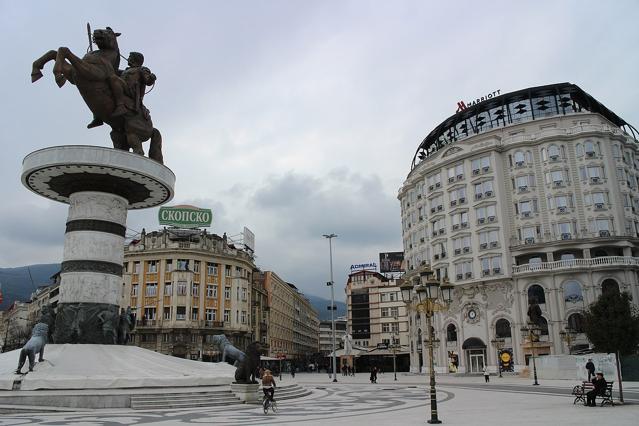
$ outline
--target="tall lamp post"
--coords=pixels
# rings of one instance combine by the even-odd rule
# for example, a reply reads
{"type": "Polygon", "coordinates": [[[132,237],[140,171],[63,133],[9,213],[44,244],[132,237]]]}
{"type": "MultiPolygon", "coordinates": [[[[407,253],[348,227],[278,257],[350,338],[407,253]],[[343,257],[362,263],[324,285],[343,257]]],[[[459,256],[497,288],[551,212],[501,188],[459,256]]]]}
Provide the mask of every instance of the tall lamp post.
{"type": "Polygon", "coordinates": [[[505,339],[503,338],[496,338],[491,341],[491,342],[496,349],[497,351],[497,360],[499,375],[500,379],[502,377],[501,358],[501,349],[504,347],[505,343],[505,339]]]}
{"type": "Polygon", "coordinates": [[[396,358],[396,349],[397,345],[396,338],[396,327],[398,328],[399,327],[398,322],[398,317],[394,316],[393,330],[392,337],[392,341],[393,363],[394,377],[394,381],[397,381],[397,377],[396,358]]]}
{"type": "Polygon", "coordinates": [[[333,237],[334,238],[338,236],[332,233],[322,235],[329,240],[329,250],[330,272],[330,280],[327,284],[331,289],[331,305],[329,308],[331,312],[332,336],[332,358],[333,382],[337,382],[336,375],[336,335],[334,313],[335,309],[334,298],[334,284],[333,277],[332,242],[333,237]]]}
{"type": "Polygon", "coordinates": [[[433,354],[433,346],[434,340],[432,324],[432,318],[435,312],[448,310],[449,306],[452,301],[452,292],[453,286],[446,282],[442,285],[437,281],[432,270],[427,266],[421,270],[418,277],[409,277],[400,287],[403,301],[410,307],[423,313],[427,320],[427,324],[429,336],[428,344],[429,358],[430,382],[430,396],[431,418],[427,422],[430,424],[437,424],[441,423],[438,417],[436,394],[434,365],[433,354]],[[418,284],[414,285],[411,282],[412,278],[417,278],[418,284]]]}
{"type": "Polygon", "coordinates": [[[534,381],[533,385],[539,385],[538,380],[536,367],[535,356],[535,342],[539,335],[541,328],[535,324],[529,322],[527,325],[521,328],[521,331],[526,334],[529,340],[531,347],[533,367],[534,381]]]}

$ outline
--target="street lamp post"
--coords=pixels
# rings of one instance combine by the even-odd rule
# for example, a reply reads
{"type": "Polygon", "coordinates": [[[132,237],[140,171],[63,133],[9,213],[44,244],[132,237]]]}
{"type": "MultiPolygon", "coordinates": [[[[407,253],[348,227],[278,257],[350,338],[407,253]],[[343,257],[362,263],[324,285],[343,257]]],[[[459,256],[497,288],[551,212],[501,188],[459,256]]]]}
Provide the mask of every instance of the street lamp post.
{"type": "Polygon", "coordinates": [[[338,236],[335,234],[331,233],[322,235],[329,240],[329,251],[330,273],[330,280],[327,284],[331,289],[331,304],[330,309],[331,313],[332,335],[332,358],[333,382],[337,382],[336,375],[336,335],[334,313],[335,309],[334,298],[334,290],[333,271],[332,248],[332,239],[338,236]]]}
{"type": "Polygon", "coordinates": [[[504,347],[505,343],[505,339],[503,338],[496,338],[491,341],[491,342],[496,349],[497,351],[497,360],[499,375],[500,378],[502,378],[501,357],[501,349],[504,347]]]}
{"type": "Polygon", "coordinates": [[[534,381],[533,385],[539,385],[538,380],[536,367],[535,356],[535,339],[539,337],[535,332],[541,331],[540,327],[532,323],[528,323],[527,325],[521,328],[521,331],[527,334],[530,342],[531,348],[533,367],[534,381]]]}
{"type": "Polygon", "coordinates": [[[395,335],[396,337],[396,328],[394,327],[398,327],[398,321],[397,323],[398,317],[394,315],[394,323],[393,328],[392,341],[393,363],[394,377],[394,381],[397,381],[397,377],[396,358],[396,344],[397,346],[395,335]]]}
{"type": "Polygon", "coordinates": [[[436,389],[433,353],[433,346],[434,340],[432,322],[432,318],[435,312],[447,310],[452,300],[452,286],[446,280],[442,286],[434,276],[433,271],[427,266],[420,271],[418,276],[419,284],[414,286],[410,281],[413,277],[409,277],[400,287],[403,301],[409,306],[412,305],[415,310],[423,312],[427,320],[427,324],[429,336],[428,344],[429,358],[430,390],[431,419],[427,421],[430,424],[438,424],[442,422],[438,418],[436,394],[436,389]],[[413,289],[415,290],[416,296],[416,301],[413,301],[413,289]]]}

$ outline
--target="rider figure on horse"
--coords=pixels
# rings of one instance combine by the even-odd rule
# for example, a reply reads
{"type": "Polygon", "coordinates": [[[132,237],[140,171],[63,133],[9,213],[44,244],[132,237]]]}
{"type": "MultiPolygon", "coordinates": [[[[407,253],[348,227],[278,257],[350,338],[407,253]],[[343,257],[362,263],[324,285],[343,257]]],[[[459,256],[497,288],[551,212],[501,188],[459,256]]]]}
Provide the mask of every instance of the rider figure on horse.
{"type": "MultiPolygon", "coordinates": [[[[131,52],[127,60],[129,66],[123,71],[118,71],[109,77],[108,81],[112,92],[115,104],[115,108],[112,114],[113,117],[124,115],[130,110],[135,114],[141,114],[147,121],[150,116],[149,111],[143,104],[143,98],[145,94],[145,86],[150,86],[154,84],[156,80],[156,76],[151,72],[149,68],[143,66],[144,60],[143,54],[138,52],[131,52]],[[128,105],[126,104],[127,97],[134,102],[128,105]]],[[[102,125],[103,121],[94,116],[93,121],[88,124],[87,128],[92,128],[102,125]]]]}

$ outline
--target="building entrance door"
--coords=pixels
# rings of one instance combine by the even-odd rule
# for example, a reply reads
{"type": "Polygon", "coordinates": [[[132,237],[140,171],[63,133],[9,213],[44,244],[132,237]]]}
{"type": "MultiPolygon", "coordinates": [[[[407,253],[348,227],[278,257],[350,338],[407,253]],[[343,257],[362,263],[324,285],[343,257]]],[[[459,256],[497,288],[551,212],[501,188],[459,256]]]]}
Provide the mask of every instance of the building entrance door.
{"type": "Polygon", "coordinates": [[[469,350],[469,365],[470,373],[482,373],[485,365],[485,360],[483,351],[473,350],[469,350]]]}

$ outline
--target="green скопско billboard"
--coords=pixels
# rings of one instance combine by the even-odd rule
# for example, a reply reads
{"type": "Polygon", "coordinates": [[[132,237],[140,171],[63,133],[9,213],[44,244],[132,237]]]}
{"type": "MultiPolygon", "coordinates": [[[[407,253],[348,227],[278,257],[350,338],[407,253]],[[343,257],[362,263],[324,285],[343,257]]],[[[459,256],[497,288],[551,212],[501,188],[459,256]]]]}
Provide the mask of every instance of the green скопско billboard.
{"type": "Polygon", "coordinates": [[[162,225],[172,226],[182,228],[196,228],[209,227],[212,222],[212,213],[210,209],[204,209],[192,206],[182,205],[177,206],[167,207],[161,207],[158,214],[159,224],[162,225]]]}

